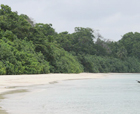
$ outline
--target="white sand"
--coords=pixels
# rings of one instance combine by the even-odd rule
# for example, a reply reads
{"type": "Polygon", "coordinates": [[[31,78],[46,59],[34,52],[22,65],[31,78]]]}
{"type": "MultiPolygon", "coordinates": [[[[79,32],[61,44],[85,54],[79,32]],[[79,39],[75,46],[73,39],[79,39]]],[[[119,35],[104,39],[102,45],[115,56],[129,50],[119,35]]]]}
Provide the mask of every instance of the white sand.
{"type": "Polygon", "coordinates": [[[13,87],[20,86],[25,86],[34,85],[47,84],[52,83],[56,81],[68,80],[75,79],[81,79],[96,78],[102,78],[110,74],[100,73],[82,73],[78,74],[47,74],[31,75],[1,75],[0,78],[0,94],[4,92],[6,92],[10,90],[15,90],[17,89],[13,87]]]}

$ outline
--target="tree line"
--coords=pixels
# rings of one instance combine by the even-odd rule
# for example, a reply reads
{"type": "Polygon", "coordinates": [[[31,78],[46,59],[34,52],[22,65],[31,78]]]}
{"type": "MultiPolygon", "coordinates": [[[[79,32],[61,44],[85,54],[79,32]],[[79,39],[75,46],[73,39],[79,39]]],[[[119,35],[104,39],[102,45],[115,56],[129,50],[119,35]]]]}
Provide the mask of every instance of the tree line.
{"type": "Polygon", "coordinates": [[[24,14],[18,15],[18,12],[13,12],[9,6],[1,4],[0,15],[0,75],[8,74],[6,75],[17,74],[34,74],[57,73],[70,73],[91,72],[95,73],[102,72],[127,72],[129,73],[140,72],[140,33],[136,32],[135,33],[131,32],[127,33],[123,35],[121,40],[115,42],[103,39],[101,35],[95,38],[95,32],[92,28],[75,27],[74,33],[69,33],[66,31],[59,33],[58,34],[52,26],[52,24],[34,23],[28,16],[24,14]]]}

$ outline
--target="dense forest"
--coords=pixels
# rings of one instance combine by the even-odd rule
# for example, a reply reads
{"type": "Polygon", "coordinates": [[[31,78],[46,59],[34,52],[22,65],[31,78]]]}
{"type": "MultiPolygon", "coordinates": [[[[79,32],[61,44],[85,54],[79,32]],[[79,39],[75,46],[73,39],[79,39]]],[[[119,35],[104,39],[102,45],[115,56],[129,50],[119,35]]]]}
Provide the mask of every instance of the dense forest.
{"type": "Polygon", "coordinates": [[[140,72],[140,33],[136,32],[135,33],[131,32],[127,33],[122,36],[122,39],[116,42],[112,41],[106,40],[99,34],[95,38],[95,31],[90,28],[75,27],[75,33],[69,33],[66,31],[59,33],[58,34],[52,26],[52,24],[34,23],[28,16],[24,14],[18,15],[18,12],[13,12],[9,6],[1,4],[0,13],[0,75],[8,74],[6,75],[17,74],[34,74],[57,73],[71,73],[90,72],[95,73],[102,72],[100,73],[109,72],[127,72],[129,73],[140,72]]]}

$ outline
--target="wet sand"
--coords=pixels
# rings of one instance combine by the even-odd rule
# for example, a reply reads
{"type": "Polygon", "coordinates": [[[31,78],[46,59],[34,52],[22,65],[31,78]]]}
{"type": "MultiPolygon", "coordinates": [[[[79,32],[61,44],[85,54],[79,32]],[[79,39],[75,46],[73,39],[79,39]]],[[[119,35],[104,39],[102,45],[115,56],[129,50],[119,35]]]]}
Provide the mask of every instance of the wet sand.
{"type": "MultiPolygon", "coordinates": [[[[4,95],[9,94],[17,93],[21,92],[25,92],[28,90],[20,90],[16,88],[18,87],[25,87],[37,85],[48,84],[53,84],[63,80],[70,80],[85,79],[102,78],[103,78],[109,75],[108,73],[81,73],[79,74],[45,74],[29,75],[1,75],[0,78],[0,100],[4,99],[4,95]]],[[[3,110],[1,106],[0,107],[0,114],[8,114],[7,112],[3,110]]]]}

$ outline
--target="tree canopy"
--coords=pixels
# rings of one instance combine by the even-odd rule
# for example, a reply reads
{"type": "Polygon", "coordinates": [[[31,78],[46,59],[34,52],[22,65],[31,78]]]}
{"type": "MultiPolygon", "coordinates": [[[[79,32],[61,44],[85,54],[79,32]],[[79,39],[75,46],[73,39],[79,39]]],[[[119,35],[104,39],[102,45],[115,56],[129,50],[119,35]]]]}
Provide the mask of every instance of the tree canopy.
{"type": "Polygon", "coordinates": [[[136,32],[135,33],[131,32],[124,34],[122,38],[119,41],[115,42],[103,39],[104,38],[98,37],[95,41],[94,30],[90,28],[75,27],[75,33],[69,33],[66,31],[59,33],[57,33],[51,24],[36,23],[28,16],[24,14],[18,15],[18,12],[13,12],[9,6],[1,4],[0,15],[0,75],[7,74],[31,74],[54,73],[69,73],[92,72],[140,72],[140,33],[136,32]]]}

